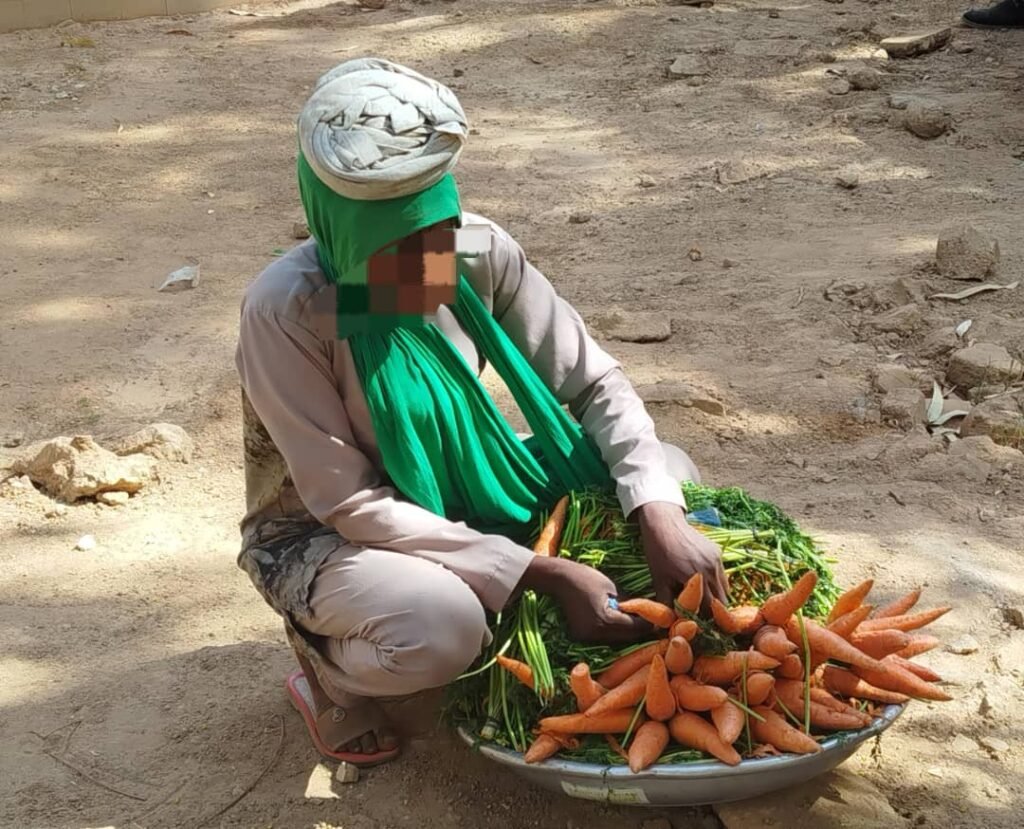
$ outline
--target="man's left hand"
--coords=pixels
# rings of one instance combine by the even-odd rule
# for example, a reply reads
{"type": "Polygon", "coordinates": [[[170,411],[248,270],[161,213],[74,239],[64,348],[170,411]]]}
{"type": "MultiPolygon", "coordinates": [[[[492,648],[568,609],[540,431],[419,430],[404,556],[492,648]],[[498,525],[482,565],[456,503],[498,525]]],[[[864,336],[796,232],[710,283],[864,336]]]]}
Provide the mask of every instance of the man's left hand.
{"type": "Polygon", "coordinates": [[[722,565],[720,548],[688,523],[682,508],[674,504],[663,502],[653,502],[640,507],[636,510],[641,532],[643,546],[652,575],[657,599],[670,607],[684,584],[696,573],[702,573],[705,589],[705,604],[712,595],[724,603],[728,602],[728,581],[722,565]]]}

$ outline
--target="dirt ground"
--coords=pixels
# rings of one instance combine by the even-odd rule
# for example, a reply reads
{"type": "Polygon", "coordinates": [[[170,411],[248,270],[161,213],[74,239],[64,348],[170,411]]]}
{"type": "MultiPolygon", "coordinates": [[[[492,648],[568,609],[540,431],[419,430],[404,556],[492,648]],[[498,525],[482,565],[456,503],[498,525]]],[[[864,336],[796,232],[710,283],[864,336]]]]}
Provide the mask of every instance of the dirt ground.
{"type": "MultiPolygon", "coordinates": [[[[293,120],[314,78],[343,59],[372,53],[413,65],[456,88],[475,129],[459,171],[466,205],[508,227],[562,293],[590,318],[614,308],[670,315],[674,334],[665,343],[607,343],[637,383],[681,382],[725,403],[724,415],[672,403],[651,405],[662,437],[688,448],[711,483],[740,485],[785,507],[836,554],[844,583],[874,576],[882,596],[925,584],[929,603],[957,606],[934,630],[950,640],[970,633],[979,649],[966,656],[937,650],[924,659],[949,680],[955,703],[914,705],[880,745],[849,762],[911,826],[1016,828],[1024,824],[1024,747],[1018,713],[1024,700],[1024,632],[1004,622],[1001,608],[1024,608],[1024,456],[947,450],[945,440],[882,423],[870,373],[879,363],[900,362],[942,379],[953,324],[972,318],[971,336],[1024,352],[1024,290],[980,294],[959,305],[926,297],[965,286],[933,273],[935,238],[945,224],[969,222],[998,238],[1003,254],[1000,284],[1024,278],[1020,206],[1024,200],[1024,35],[956,29],[953,46],[914,60],[884,62],[874,55],[881,37],[955,21],[961,2],[721,2],[707,9],[634,2],[392,2],[382,11],[311,0],[259,5],[266,18],[228,14],[63,27],[0,36],[0,437],[11,443],[87,432],[102,441],[156,420],[181,424],[198,444],[192,464],[161,464],[161,481],[120,508],[81,503],[60,511],[43,493],[6,484],[0,507],[0,825],[24,829],[106,827],[335,827],[634,827],[651,814],[566,799],[525,788],[447,738],[414,751],[329,800],[304,796],[316,756],[280,685],[291,663],[277,619],[234,565],[243,493],[237,384],[233,364],[237,306],[244,286],[291,238],[299,207],[293,180],[293,120]],[[898,98],[924,96],[947,108],[954,128],[929,142],[902,129],[898,98]],[[881,89],[831,95],[832,75],[857,60],[879,69],[881,89]],[[202,265],[199,288],[176,295],[156,292],[165,274],[189,262],[202,265]],[[707,74],[692,82],[665,77],[667,64],[683,54],[702,58],[707,74]],[[837,172],[853,170],[860,179],[855,190],[836,186],[837,172]],[[98,540],[91,552],[73,549],[87,532],[98,540]],[[910,306],[892,326],[885,311],[910,306]],[[84,36],[94,45],[61,46],[84,36]]],[[[708,810],[656,812],[678,827],[719,825],[708,810]]]]}

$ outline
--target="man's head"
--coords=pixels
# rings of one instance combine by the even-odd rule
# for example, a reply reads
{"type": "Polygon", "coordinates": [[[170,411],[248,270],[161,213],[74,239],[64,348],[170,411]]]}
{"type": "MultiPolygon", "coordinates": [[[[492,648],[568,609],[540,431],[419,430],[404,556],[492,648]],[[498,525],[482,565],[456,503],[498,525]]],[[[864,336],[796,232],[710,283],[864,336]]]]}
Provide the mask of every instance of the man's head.
{"type": "Polygon", "coordinates": [[[413,233],[371,255],[367,264],[369,313],[377,315],[431,315],[441,306],[455,301],[457,281],[455,224],[453,220],[446,220],[413,233]]]}

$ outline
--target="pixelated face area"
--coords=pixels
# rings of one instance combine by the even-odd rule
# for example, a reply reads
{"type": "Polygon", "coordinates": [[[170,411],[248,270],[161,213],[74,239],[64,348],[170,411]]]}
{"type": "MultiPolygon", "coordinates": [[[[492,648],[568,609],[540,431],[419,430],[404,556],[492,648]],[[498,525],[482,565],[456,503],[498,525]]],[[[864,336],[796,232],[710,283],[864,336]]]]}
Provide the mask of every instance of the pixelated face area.
{"type": "Polygon", "coordinates": [[[367,263],[368,310],[370,314],[395,315],[427,315],[435,313],[441,305],[454,303],[456,299],[457,276],[455,227],[453,221],[445,221],[404,238],[372,255],[367,263]]]}

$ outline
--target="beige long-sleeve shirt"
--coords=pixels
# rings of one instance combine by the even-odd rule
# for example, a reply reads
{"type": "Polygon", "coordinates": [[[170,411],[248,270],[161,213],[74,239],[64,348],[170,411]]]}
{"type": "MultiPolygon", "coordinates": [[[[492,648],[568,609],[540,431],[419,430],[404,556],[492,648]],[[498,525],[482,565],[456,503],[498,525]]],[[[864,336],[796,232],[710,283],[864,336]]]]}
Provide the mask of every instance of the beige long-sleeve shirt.
{"type": "MultiPolygon", "coordinates": [[[[334,292],[318,265],[315,242],[310,239],[273,263],[249,286],[243,301],[236,361],[244,392],[247,501],[241,563],[273,606],[301,611],[318,562],[295,539],[323,525],[353,544],[395,551],[436,561],[460,576],[492,611],[503,606],[525,570],[533,552],[503,537],[485,534],[432,513],[400,497],[383,468],[368,409],[347,342],[335,339],[334,292]]],[[[494,233],[491,252],[466,260],[466,273],[480,297],[559,401],[567,405],[597,445],[617,485],[617,493],[625,513],[654,500],[684,505],[678,482],[670,476],[651,420],[618,363],[593,341],[576,311],[557,295],[549,281],[528,262],[521,248],[505,231],[481,217],[465,213],[465,222],[491,224],[494,233]]],[[[441,308],[436,322],[472,366],[484,367],[478,350],[447,308],[441,308]]]]}

